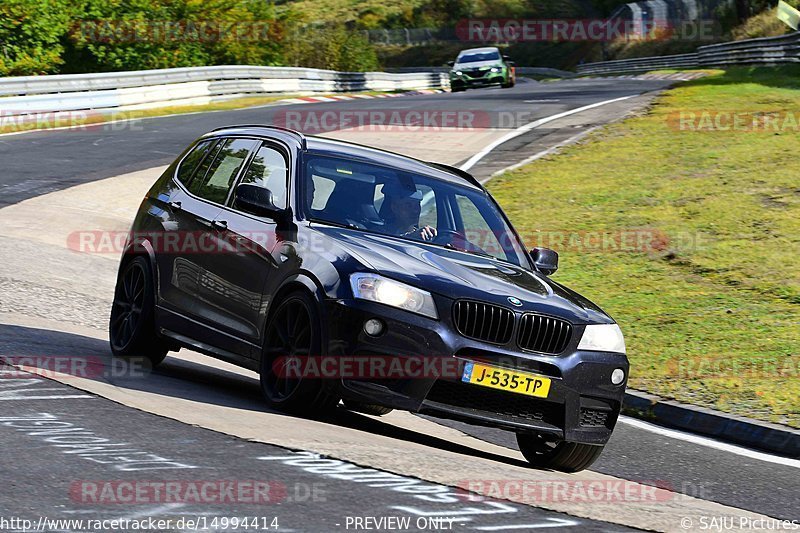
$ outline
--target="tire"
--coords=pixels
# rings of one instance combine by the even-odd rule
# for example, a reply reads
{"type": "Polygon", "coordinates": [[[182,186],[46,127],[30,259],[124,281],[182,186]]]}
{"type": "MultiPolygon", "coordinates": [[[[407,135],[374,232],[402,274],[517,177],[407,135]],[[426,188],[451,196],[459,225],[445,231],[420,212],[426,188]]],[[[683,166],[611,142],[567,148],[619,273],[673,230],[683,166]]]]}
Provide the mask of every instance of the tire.
{"type": "Polygon", "coordinates": [[[317,302],[306,291],[296,291],[283,298],[271,314],[267,324],[260,368],[260,380],[263,396],[270,407],[292,414],[310,417],[324,416],[332,412],[338,402],[338,397],[331,393],[325,382],[318,377],[311,379],[300,376],[296,378],[283,375],[281,371],[285,369],[294,357],[322,356],[321,326],[320,315],[317,302]]]}
{"type": "Polygon", "coordinates": [[[592,465],[602,453],[604,446],[560,441],[556,442],[548,441],[539,435],[517,433],[517,440],[520,450],[532,467],[545,468],[572,473],[581,471],[592,465]]]}
{"type": "Polygon", "coordinates": [[[463,87],[452,87],[451,85],[451,93],[461,92],[467,90],[463,87]]]}
{"type": "Polygon", "coordinates": [[[109,321],[109,342],[114,356],[127,358],[140,357],[148,360],[153,368],[162,362],[169,350],[167,342],[158,336],[155,324],[155,292],[152,271],[149,260],[141,255],[132,259],[121,268],[115,289],[115,294],[109,321]]]}
{"type": "Polygon", "coordinates": [[[383,416],[393,411],[393,409],[376,404],[363,403],[351,400],[344,400],[344,404],[347,409],[365,414],[377,416],[383,416]]]}

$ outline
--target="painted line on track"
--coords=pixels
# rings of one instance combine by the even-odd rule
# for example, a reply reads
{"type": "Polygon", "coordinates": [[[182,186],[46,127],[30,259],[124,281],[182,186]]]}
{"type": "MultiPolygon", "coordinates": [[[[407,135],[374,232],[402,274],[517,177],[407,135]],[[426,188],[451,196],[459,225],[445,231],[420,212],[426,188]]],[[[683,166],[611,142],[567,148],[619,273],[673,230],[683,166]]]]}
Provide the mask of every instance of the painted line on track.
{"type": "Polygon", "coordinates": [[[482,150],[474,155],[458,168],[465,171],[470,169],[493,150],[504,143],[528,132],[540,126],[558,119],[599,107],[609,104],[626,100],[639,96],[644,93],[637,93],[635,94],[599,102],[573,109],[560,113],[539,119],[524,125],[514,130],[489,144],[482,150]]]}
{"type": "Polygon", "coordinates": [[[594,126],[567,139],[545,150],[539,152],[519,162],[504,168],[495,172],[488,177],[481,180],[481,184],[485,184],[490,180],[495,177],[506,172],[514,170],[543,157],[554,153],[566,146],[573,144],[602,126],[594,126]]]}
{"type": "Polygon", "coordinates": [[[795,468],[800,468],[800,460],[792,459],[757,451],[731,444],[677,430],[666,428],[647,422],[625,416],[619,416],[619,422],[656,434],[680,440],[753,459],[795,468]]]}

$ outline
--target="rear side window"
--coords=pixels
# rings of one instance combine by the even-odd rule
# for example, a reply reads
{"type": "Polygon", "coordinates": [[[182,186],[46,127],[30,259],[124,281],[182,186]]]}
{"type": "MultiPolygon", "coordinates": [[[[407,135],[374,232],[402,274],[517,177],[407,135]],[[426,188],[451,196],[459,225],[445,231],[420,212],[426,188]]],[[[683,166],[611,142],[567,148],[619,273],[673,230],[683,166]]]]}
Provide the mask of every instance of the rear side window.
{"type": "Polygon", "coordinates": [[[271,146],[263,145],[257,152],[244,175],[241,183],[258,185],[271,191],[274,205],[278,207],[287,207],[287,191],[288,167],[287,162],[281,152],[271,146]]]}
{"type": "MultiPolygon", "coordinates": [[[[220,204],[224,204],[231,188],[242,166],[255,142],[249,139],[229,139],[221,142],[213,161],[204,173],[198,172],[188,186],[190,192],[207,200],[220,204]]],[[[205,160],[200,169],[206,166],[205,160]]]]}
{"type": "Polygon", "coordinates": [[[181,162],[177,172],[178,180],[182,183],[187,184],[190,180],[195,170],[206,155],[207,155],[214,143],[214,140],[206,140],[197,144],[185,158],[181,162]]]}

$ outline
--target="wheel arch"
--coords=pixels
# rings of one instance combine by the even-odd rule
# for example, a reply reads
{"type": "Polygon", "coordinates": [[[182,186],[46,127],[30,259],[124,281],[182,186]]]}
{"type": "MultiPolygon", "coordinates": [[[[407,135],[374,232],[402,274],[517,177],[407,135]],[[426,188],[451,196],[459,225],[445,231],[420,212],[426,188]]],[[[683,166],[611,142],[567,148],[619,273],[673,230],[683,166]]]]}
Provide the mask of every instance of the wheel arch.
{"type": "MultiPolygon", "coordinates": [[[[278,287],[268,306],[264,328],[268,327],[271,317],[278,305],[288,294],[298,291],[303,291],[309,294],[317,303],[317,307],[320,319],[320,332],[322,336],[322,345],[326,346],[328,339],[328,334],[327,329],[323,326],[326,322],[326,311],[324,303],[326,298],[326,294],[321,285],[313,276],[306,272],[298,272],[286,278],[278,287]]],[[[265,333],[263,342],[267,342],[265,333]]]]}
{"type": "Polygon", "coordinates": [[[123,250],[118,270],[118,278],[127,263],[137,257],[143,257],[147,258],[150,266],[156,302],[157,304],[160,298],[160,288],[158,272],[158,268],[155,255],[155,248],[149,240],[143,237],[139,237],[127,242],[123,250]]]}

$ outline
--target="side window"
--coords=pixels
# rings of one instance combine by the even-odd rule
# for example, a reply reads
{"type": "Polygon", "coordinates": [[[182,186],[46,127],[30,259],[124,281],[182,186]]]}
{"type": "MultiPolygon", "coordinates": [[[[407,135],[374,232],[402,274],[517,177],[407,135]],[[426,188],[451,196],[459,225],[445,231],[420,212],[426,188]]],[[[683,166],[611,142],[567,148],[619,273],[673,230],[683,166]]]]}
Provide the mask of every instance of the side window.
{"type": "Polygon", "coordinates": [[[204,180],[209,168],[216,158],[222,147],[224,146],[225,142],[221,140],[218,140],[211,149],[208,155],[203,159],[198,168],[194,173],[188,184],[189,190],[193,190],[192,187],[197,186],[195,182],[204,180]]]}
{"type": "Polygon", "coordinates": [[[287,207],[287,189],[288,167],[286,160],[282,154],[274,148],[264,145],[257,152],[244,175],[241,183],[255,184],[270,190],[272,194],[273,203],[278,207],[287,207]]]}
{"type": "Polygon", "coordinates": [[[469,243],[473,244],[488,253],[501,258],[507,256],[499,240],[489,225],[472,200],[466,196],[456,195],[455,197],[462,221],[463,225],[463,233],[469,243]]]}
{"type": "Polygon", "coordinates": [[[417,185],[417,189],[422,193],[420,221],[419,223],[419,227],[430,226],[436,229],[438,222],[437,205],[435,193],[432,188],[425,185],[417,185]]]}
{"type": "Polygon", "coordinates": [[[214,143],[214,140],[207,140],[198,143],[186,157],[181,162],[177,172],[177,176],[179,181],[184,184],[188,184],[194,172],[194,171],[209,151],[214,143]]]}
{"type": "Polygon", "coordinates": [[[325,209],[336,184],[333,180],[322,176],[312,175],[310,184],[314,186],[309,188],[306,194],[311,195],[311,203],[310,208],[315,211],[319,211],[325,209]]]}
{"type": "MultiPolygon", "coordinates": [[[[227,198],[230,189],[243,163],[247,157],[255,141],[247,139],[228,139],[220,143],[216,156],[203,176],[199,171],[190,183],[188,188],[192,193],[205,199],[220,204],[224,204],[227,198]]],[[[205,166],[205,162],[200,168],[201,172],[205,166]]]]}

